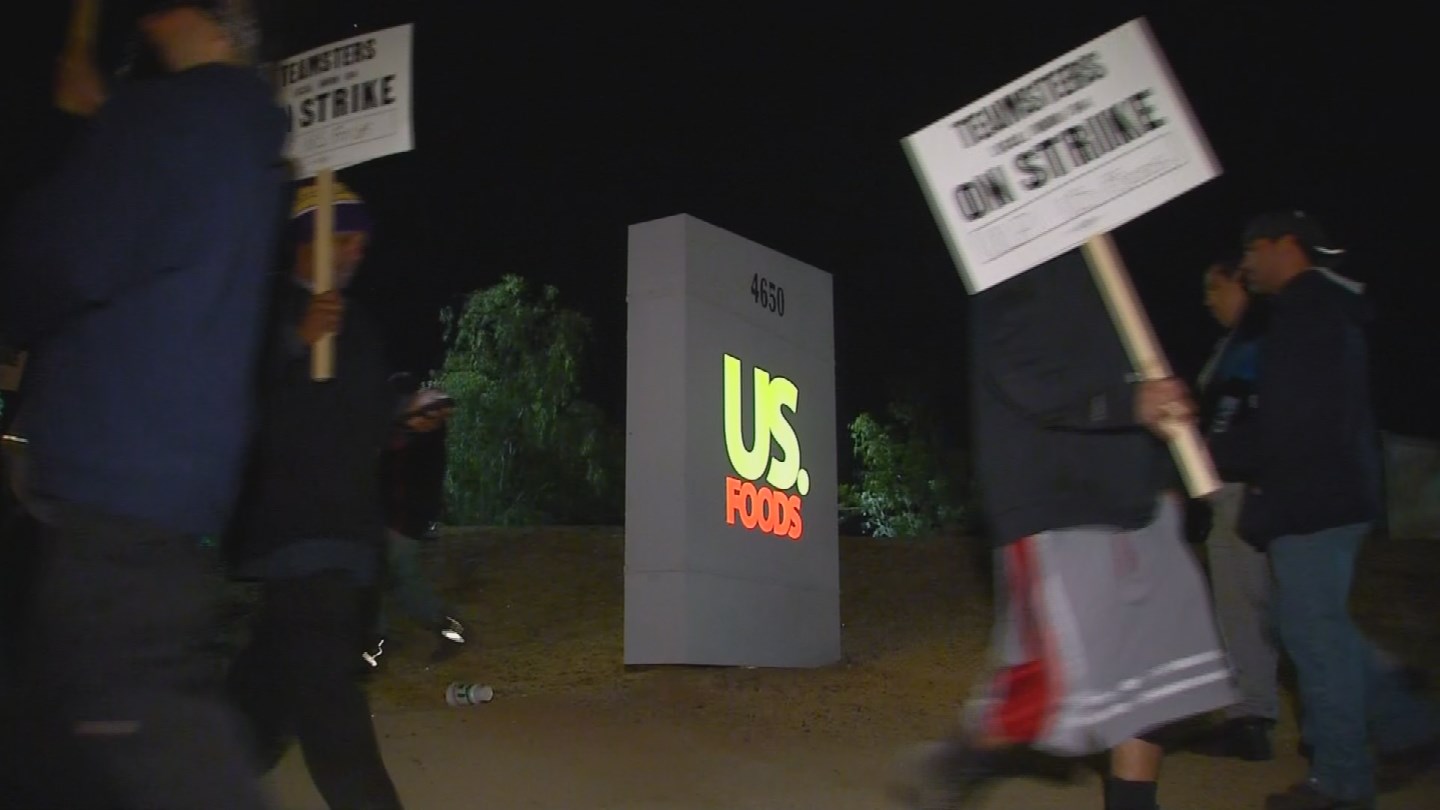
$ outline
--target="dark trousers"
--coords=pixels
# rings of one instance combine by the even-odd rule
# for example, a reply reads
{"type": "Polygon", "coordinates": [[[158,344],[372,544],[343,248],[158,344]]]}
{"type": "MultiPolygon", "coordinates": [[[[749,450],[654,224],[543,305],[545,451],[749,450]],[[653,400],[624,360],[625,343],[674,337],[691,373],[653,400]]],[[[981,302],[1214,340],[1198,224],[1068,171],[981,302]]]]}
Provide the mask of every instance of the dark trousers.
{"type": "Polygon", "coordinates": [[[13,479],[10,444],[0,442],[0,713],[14,705],[6,702],[8,697],[17,690],[20,664],[23,618],[29,608],[35,571],[38,565],[37,552],[39,548],[37,523],[24,509],[18,498],[18,487],[13,479]]]}
{"type": "Polygon", "coordinates": [[[398,810],[402,807],[381,757],[365,693],[358,680],[359,652],[369,624],[363,593],[347,573],[327,572],[266,582],[251,641],[234,662],[230,675],[231,696],[250,722],[264,767],[274,767],[291,736],[298,739],[311,779],[332,810],[398,810]]]}
{"type": "Polygon", "coordinates": [[[1285,648],[1295,666],[1302,708],[1302,737],[1314,748],[1310,774],[1322,792],[1341,799],[1367,799],[1375,796],[1374,752],[1394,752],[1435,740],[1440,733],[1440,711],[1424,697],[1407,690],[1350,616],[1349,599],[1359,552],[1370,527],[1364,523],[1321,530],[1312,534],[1283,536],[1272,541],[1268,550],[1274,576],[1276,625],[1285,648]]]}
{"type": "MultiPolygon", "coordinates": [[[[439,628],[452,611],[438,594],[433,584],[426,579],[420,560],[420,540],[389,528],[387,532],[384,575],[381,579],[385,589],[395,597],[402,611],[412,620],[428,630],[439,628]]],[[[382,638],[388,633],[388,622],[383,607],[383,598],[377,595],[377,604],[375,608],[374,635],[382,638]]]]}
{"type": "Polygon", "coordinates": [[[17,689],[20,672],[22,629],[25,615],[28,611],[39,546],[36,523],[16,505],[4,503],[4,496],[0,493],[0,696],[7,695],[17,689]]]}
{"type": "Polygon", "coordinates": [[[0,485],[0,807],[5,807],[6,796],[19,795],[24,775],[23,765],[10,752],[20,750],[25,743],[23,737],[30,730],[22,728],[20,710],[24,703],[22,656],[22,632],[29,612],[34,574],[37,567],[36,551],[39,547],[35,522],[12,501],[7,503],[7,492],[0,485]]]}
{"type": "Polygon", "coordinates": [[[244,747],[240,722],[223,698],[221,662],[204,651],[215,634],[213,605],[222,581],[212,550],[202,547],[200,539],[68,504],[48,504],[39,527],[40,554],[25,615],[25,642],[20,677],[23,701],[8,722],[5,765],[12,768],[4,800],[25,808],[118,808],[260,810],[269,806],[244,747]]]}

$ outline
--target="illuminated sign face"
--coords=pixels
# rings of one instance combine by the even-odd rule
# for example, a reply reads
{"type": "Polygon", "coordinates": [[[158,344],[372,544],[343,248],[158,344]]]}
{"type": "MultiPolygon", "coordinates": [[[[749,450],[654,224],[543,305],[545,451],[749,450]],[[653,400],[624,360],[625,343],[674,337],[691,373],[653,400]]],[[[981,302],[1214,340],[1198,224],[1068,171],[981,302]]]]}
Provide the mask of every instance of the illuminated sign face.
{"type": "Polygon", "coordinates": [[[627,305],[625,576],[625,663],[822,667],[840,661],[841,643],[832,278],[823,271],[685,214],[633,225],[629,234],[627,305]]]}
{"type": "Polygon", "coordinates": [[[724,426],[727,455],[735,475],[726,477],[725,513],[727,524],[767,533],[798,542],[803,536],[802,499],[809,491],[809,474],[801,465],[801,448],[790,417],[797,413],[799,389],[789,379],[772,375],[758,366],[754,367],[751,394],[753,402],[753,439],[750,447],[746,448],[743,433],[743,364],[738,357],[724,354],[724,426]]]}

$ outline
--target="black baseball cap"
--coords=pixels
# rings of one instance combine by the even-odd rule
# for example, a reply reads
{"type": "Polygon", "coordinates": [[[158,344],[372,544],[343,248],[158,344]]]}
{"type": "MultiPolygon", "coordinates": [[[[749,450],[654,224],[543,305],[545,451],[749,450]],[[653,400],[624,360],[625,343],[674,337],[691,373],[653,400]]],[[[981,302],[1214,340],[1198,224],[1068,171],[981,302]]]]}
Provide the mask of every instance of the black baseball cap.
{"type": "Polygon", "coordinates": [[[1266,212],[1256,216],[1246,226],[1242,241],[1242,249],[1256,239],[1273,240],[1292,235],[1316,265],[1332,268],[1338,265],[1345,255],[1345,251],[1334,245],[1316,219],[1302,210],[1290,209],[1266,212]]]}

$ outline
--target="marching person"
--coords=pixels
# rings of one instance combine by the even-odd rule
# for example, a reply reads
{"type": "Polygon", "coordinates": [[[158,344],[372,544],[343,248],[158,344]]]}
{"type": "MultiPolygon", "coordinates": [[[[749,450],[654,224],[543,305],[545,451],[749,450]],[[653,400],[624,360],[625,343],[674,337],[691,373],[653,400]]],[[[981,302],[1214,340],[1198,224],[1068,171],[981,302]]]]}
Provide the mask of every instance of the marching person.
{"type": "Polygon", "coordinates": [[[6,271],[0,281],[0,341],[28,351],[23,408],[9,429],[24,442],[24,509],[37,525],[40,553],[27,602],[22,719],[3,730],[25,737],[0,758],[27,785],[4,801],[23,808],[79,808],[93,800],[133,808],[251,810],[267,807],[234,716],[211,678],[202,646],[213,637],[212,607],[221,585],[214,550],[205,540],[225,525],[237,493],[253,415],[252,382],[275,238],[283,219],[285,117],[254,65],[258,25],[237,3],[196,1],[148,3],[137,30],[165,74],[108,88],[88,55],[63,59],[57,87],[72,112],[88,119],[85,131],[56,174],[19,205],[9,228],[6,271]]]}
{"type": "Polygon", "coordinates": [[[1238,535],[1268,554],[1273,577],[1274,618],[1281,643],[1295,666],[1301,701],[1303,738],[1313,751],[1308,778],[1266,799],[1266,810],[1372,810],[1377,789],[1372,744],[1396,766],[1410,758],[1420,768],[1436,764],[1440,738],[1436,709],[1402,683],[1403,671],[1372,645],[1350,617],[1349,597],[1360,547],[1383,511],[1380,442],[1371,402],[1367,326],[1374,314],[1363,285],[1335,272],[1344,252],[1333,245],[1315,218],[1302,211],[1271,211],[1255,217],[1244,231],[1242,268],[1253,291],[1271,297],[1270,323],[1260,343],[1257,417],[1210,440],[1217,465],[1241,471],[1245,489],[1237,523],[1238,535]]]}
{"type": "Polygon", "coordinates": [[[239,653],[230,670],[231,696],[249,720],[263,768],[276,765],[292,735],[297,738],[314,785],[333,810],[399,810],[402,805],[382,759],[355,659],[369,628],[366,596],[380,577],[385,533],[384,515],[378,498],[381,457],[399,405],[387,382],[387,363],[377,327],[344,291],[362,262],[371,230],[370,216],[358,194],[335,181],[333,258],[336,291],[313,293],[316,184],[304,184],[296,194],[288,236],[293,264],[277,290],[260,378],[261,423],[240,515],[227,542],[235,576],[262,582],[262,597],[250,643],[239,653]],[[335,378],[318,382],[311,377],[311,349],[327,334],[335,334],[335,378]]]}
{"type": "Polygon", "coordinates": [[[384,594],[392,595],[409,618],[436,634],[438,645],[434,657],[443,658],[458,652],[465,643],[465,626],[424,575],[419,559],[420,543],[434,539],[443,506],[446,459],[446,426],[455,406],[454,400],[436,388],[419,388],[413,375],[402,373],[390,377],[396,394],[412,401],[414,407],[399,416],[381,465],[386,521],[386,569],[382,578],[383,586],[376,596],[374,641],[363,657],[373,667],[379,663],[388,624],[383,605],[384,594]]]}
{"type": "Polygon", "coordinates": [[[1198,564],[1182,537],[1179,495],[1172,490],[1176,476],[1162,436],[1195,418],[1186,387],[1176,379],[1138,381],[1085,261],[1076,249],[972,297],[973,388],[979,485],[997,565],[998,595],[996,667],[951,737],[909,753],[896,786],[902,799],[923,810],[949,810],[969,804],[1010,767],[1007,755],[1025,746],[1061,756],[1078,757],[1109,751],[1111,769],[1104,788],[1106,810],[1156,810],[1162,749],[1157,736],[1176,721],[1232,704],[1236,699],[1198,564]]]}
{"type": "MultiPolygon", "coordinates": [[[[1244,495],[1243,470],[1216,465],[1224,486],[1209,498],[1210,524],[1205,541],[1217,618],[1242,699],[1224,710],[1224,721],[1191,750],[1204,754],[1264,762],[1274,758],[1271,734],[1279,713],[1278,654],[1271,615],[1269,562],[1264,553],[1242,539],[1236,527],[1244,495]]],[[[1222,441],[1233,431],[1246,429],[1258,406],[1259,344],[1268,317],[1267,299],[1248,292],[1242,271],[1235,261],[1216,261],[1203,274],[1205,304],[1215,321],[1225,330],[1197,381],[1202,425],[1207,441],[1222,441]]]]}

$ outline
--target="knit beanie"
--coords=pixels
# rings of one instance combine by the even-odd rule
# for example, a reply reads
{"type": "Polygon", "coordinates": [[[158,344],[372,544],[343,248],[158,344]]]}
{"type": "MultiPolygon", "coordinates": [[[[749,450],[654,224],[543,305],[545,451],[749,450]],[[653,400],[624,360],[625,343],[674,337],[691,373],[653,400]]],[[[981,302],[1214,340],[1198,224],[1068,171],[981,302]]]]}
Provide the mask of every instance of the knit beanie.
{"type": "MultiPolygon", "coordinates": [[[[333,183],[334,233],[357,232],[369,233],[372,228],[372,221],[362,198],[351,189],[337,179],[333,183]]],[[[289,232],[290,240],[296,244],[308,243],[314,239],[315,215],[318,204],[318,185],[311,180],[298,189],[292,205],[289,232]]]]}

